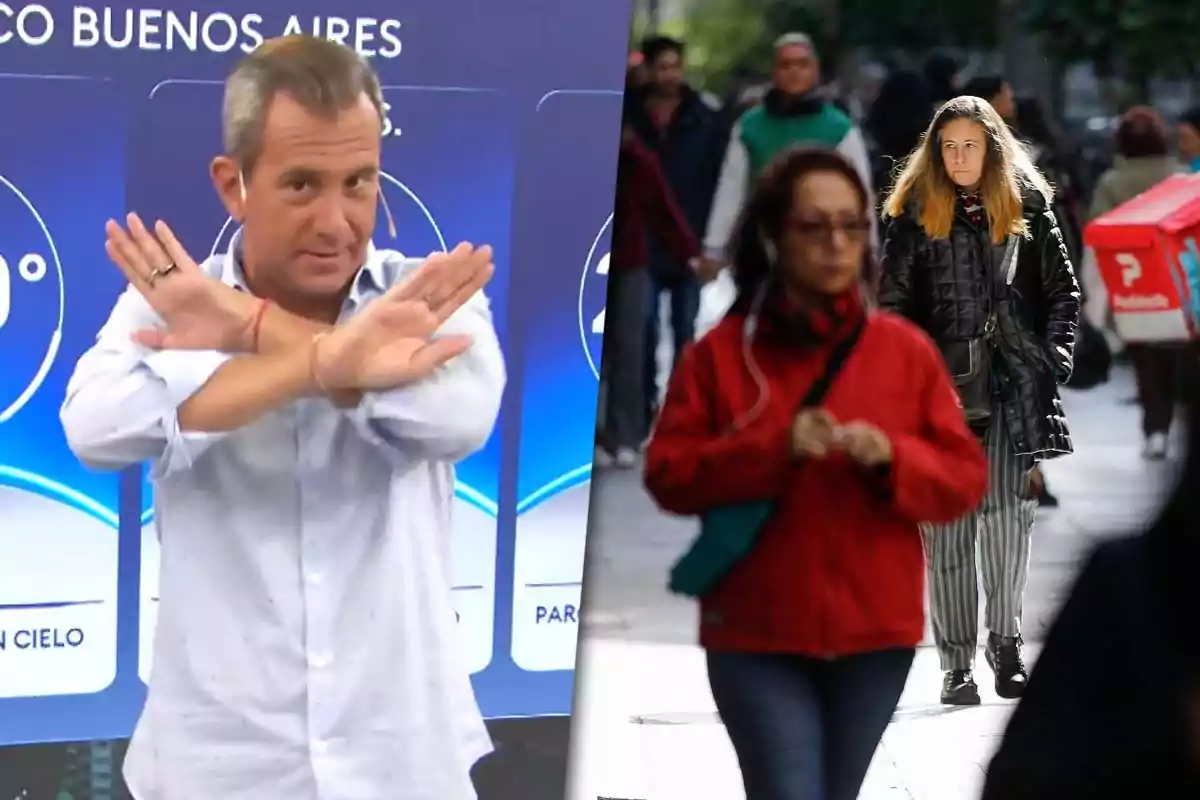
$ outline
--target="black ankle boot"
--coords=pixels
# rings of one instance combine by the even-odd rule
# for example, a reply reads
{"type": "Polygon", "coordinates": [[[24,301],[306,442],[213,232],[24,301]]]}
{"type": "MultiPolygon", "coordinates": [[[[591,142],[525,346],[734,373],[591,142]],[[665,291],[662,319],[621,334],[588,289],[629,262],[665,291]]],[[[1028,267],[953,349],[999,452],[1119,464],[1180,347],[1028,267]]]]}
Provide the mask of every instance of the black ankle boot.
{"type": "Polygon", "coordinates": [[[941,695],[941,704],[963,706],[980,704],[980,697],[971,670],[952,670],[945,673],[941,695]]]}
{"type": "Polygon", "coordinates": [[[1028,675],[1022,657],[1022,641],[1020,636],[1012,637],[1002,637],[994,633],[989,633],[985,653],[986,660],[995,674],[995,691],[1001,698],[1015,699],[1020,697],[1028,680],[1028,675]]]}

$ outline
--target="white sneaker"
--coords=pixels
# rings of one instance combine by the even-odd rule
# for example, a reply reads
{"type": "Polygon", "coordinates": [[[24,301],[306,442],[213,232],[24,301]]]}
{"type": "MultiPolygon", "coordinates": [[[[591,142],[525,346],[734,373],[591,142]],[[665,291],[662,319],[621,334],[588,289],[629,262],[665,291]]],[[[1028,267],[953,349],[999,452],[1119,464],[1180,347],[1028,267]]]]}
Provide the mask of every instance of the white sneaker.
{"type": "Polygon", "coordinates": [[[594,448],[593,467],[599,469],[605,469],[613,466],[614,460],[613,455],[603,447],[597,446],[594,448]]]}
{"type": "Polygon", "coordinates": [[[616,455],[616,465],[622,469],[630,469],[636,467],[638,459],[637,453],[634,449],[627,447],[622,447],[617,450],[616,455]]]}
{"type": "Polygon", "coordinates": [[[1143,447],[1142,453],[1143,459],[1156,461],[1165,459],[1167,455],[1168,444],[1166,434],[1161,432],[1153,433],[1146,437],[1143,447]]]}

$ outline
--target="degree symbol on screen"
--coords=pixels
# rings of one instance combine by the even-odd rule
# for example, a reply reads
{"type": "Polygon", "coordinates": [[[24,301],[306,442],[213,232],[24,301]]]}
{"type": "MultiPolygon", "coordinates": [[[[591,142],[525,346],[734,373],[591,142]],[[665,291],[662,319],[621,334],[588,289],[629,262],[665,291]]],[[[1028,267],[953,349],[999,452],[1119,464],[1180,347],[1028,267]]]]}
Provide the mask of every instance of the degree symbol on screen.
{"type": "MultiPolygon", "coordinates": [[[[405,184],[387,172],[381,171],[380,176],[385,183],[389,183],[396,187],[414,203],[431,228],[442,251],[448,251],[445,239],[433,215],[418,195],[405,184]]],[[[240,226],[237,226],[232,217],[227,217],[215,239],[209,253],[210,258],[219,254],[228,233],[230,240],[240,231],[240,226]]],[[[380,191],[385,191],[381,184],[380,191]]]]}
{"type": "Polygon", "coordinates": [[[602,334],[606,308],[602,300],[598,314],[589,314],[585,307],[585,295],[589,280],[594,276],[606,277],[608,273],[609,254],[605,254],[598,262],[594,262],[601,242],[611,225],[613,217],[611,213],[598,232],[588,252],[581,278],[578,297],[578,324],[581,344],[590,367],[598,381],[600,373],[599,365],[592,355],[589,336],[595,336],[595,329],[598,325],[602,334]]]}
{"type": "MultiPolygon", "coordinates": [[[[45,239],[56,274],[58,287],[58,306],[56,323],[44,356],[32,380],[11,404],[0,410],[0,424],[6,422],[22,409],[36,393],[46,378],[60,348],[64,318],[64,283],[61,262],[55,243],[42,216],[26,195],[4,176],[0,174],[0,184],[9,190],[29,212],[45,239]]],[[[31,283],[42,280],[46,276],[47,266],[45,259],[34,253],[22,255],[16,267],[19,277],[31,283]]],[[[11,289],[6,303],[11,307],[11,289]]],[[[7,274],[8,282],[13,281],[13,275],[7,274]]],[[[8,308],[3,316],[7,317],[8,308]]]]}

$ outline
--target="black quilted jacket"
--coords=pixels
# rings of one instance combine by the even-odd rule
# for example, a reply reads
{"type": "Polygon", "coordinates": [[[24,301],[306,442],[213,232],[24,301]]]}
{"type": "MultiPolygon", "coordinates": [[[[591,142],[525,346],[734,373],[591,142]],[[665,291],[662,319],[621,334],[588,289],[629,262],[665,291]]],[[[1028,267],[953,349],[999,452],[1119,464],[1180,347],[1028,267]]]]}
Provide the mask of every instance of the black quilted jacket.
{"type": "Polygon", "coordinates": [[[992,337],[993,398],[1002,410],[1018,453],[1045,459],[1072,452],[1072,444],[1057,385],[1070,377],[1080,304],[1079,288],[1054,215],[1039,194],[1026,201],[1025,216],[1032,236],[1021,241],[1014,279],[1006,287],[994,280],[992,271],[1003,271],[1004,245],[991,244],[987,232],[971,223],[960,209],[948,238],[936,240],[928,238],[914,215],[906,214],[891,221],[886,233],[878,299],[881,306],[904,315],[919,325],[936,341],[966,340],[982,336],[988,318],[995,310],[997,334],[992,337]]]}

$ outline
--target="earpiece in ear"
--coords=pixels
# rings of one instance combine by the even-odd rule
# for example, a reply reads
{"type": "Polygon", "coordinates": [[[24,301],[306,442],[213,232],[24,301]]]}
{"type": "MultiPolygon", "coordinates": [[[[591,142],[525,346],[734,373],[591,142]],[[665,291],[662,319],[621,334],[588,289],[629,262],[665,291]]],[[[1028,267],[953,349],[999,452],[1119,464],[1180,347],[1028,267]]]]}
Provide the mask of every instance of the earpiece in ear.
{"type": "Polygon", "coordinates": [[[243,203],[245,203],[247,196],[247,192],[245,180],[243,172],[239,170],[238,177],[240,196],[243,203]]]}

